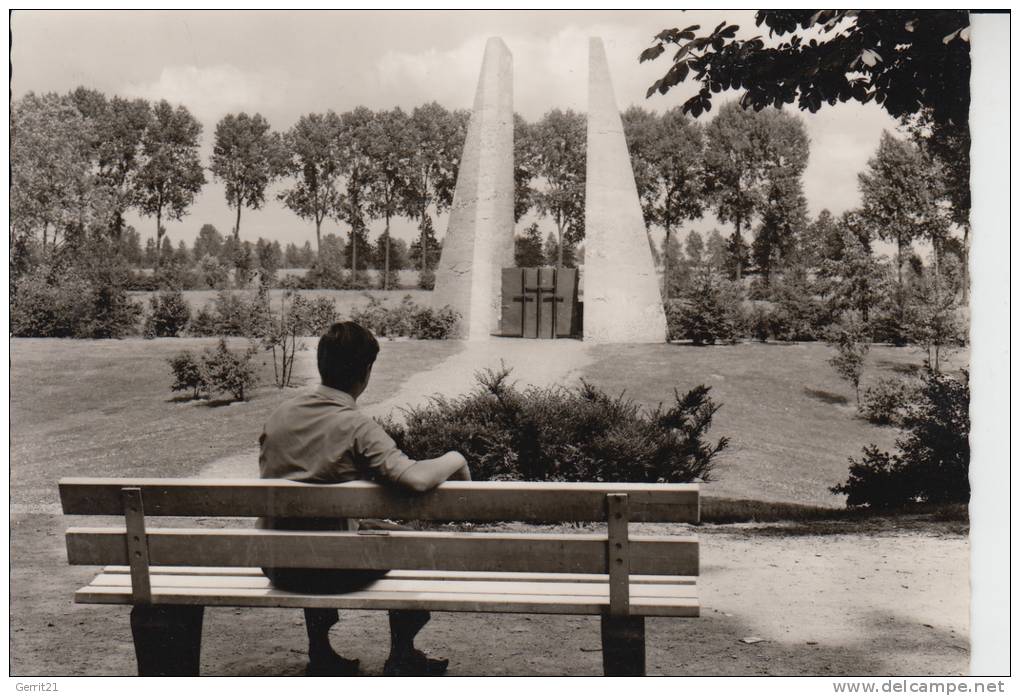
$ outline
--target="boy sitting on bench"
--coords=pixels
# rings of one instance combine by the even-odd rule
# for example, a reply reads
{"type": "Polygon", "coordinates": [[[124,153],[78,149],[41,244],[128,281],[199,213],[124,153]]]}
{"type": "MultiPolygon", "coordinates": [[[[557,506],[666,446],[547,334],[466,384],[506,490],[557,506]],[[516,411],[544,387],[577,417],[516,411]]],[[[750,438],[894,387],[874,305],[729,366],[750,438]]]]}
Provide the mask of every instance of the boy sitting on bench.
{"type": "MultiPolygon", "coordinates": [[[[283,404],[269,418],[260,439],[260,477],[328,484],[367,478],[393,484],[418,492],[425,492],[448,480],[471,480],[465,458],[455,451],[434,459],[414,461],[401,452],[379,424],[356,409],[356,400],[366,389],[380,347],[372,333],[352,321],[334,324],[319,340],[316,357],[322,385],[283,404]]],[[[391,649],[383,671],[387,675],[438,675],[446,671],[448,659],[432,659],[414,648],[414,638],[431,617],[428,611],[390,610],[391,649]]],[[[287,591],[323,594],[345,593],[363,588],[387,573],[386,569],[370,570],[263,568],[274,587],[287,591]]],[[[355,675],[360,662],[336,655],[329,642],[329,629],[340,620],[336,609],[304,609],[309,643],[308,675],[355,675]]],[[[404,529],[394,524],[379,521],[313,518],[270,518],[259,520],[262,528],[294,530],[404,529]]]]}

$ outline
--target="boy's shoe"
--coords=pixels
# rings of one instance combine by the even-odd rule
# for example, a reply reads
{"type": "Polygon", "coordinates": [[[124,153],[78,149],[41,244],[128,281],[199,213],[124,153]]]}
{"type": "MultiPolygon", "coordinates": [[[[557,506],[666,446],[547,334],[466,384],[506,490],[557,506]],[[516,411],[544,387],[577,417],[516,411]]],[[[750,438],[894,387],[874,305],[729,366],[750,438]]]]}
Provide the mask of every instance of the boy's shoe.
{"type": "Polygon", "coordinates": [[[430,658],[419,650],[414,650],[410,655],[397,660],[389,657],[384,666],[384,676],[439,676],[445,673],[449,663],[448,659],[438,659],[430,658]]]}
{"type": "Polygon", "coordinates": [[[320,659],[313,661],[310,660],[306,668],[306,676],[356,676],[359,672],[360,661],[357,659],[347,659],[337,655],[332,658],[320,659]]]}

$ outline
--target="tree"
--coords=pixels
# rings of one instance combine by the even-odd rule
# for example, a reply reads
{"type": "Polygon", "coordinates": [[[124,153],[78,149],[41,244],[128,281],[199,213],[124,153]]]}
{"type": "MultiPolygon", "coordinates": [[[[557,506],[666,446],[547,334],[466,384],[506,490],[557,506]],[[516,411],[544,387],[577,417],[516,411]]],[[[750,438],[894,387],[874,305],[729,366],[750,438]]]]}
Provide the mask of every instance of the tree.
{"type": "Polygon", "coordinates": [[[851,383],[855,390],[857,404],[860,406],[860,383],[863,372],[864,362],[870,346],[866,336],[866,327],[863,323],[850,318],[841,325],[834,327],[833,335],[830,342],[837,350],[836,354],[828,361],[840,376],[851,383]]]}
{"type": "Polygon", "coordinates": [[[207,223],[202,225],[193,245],[193,254],[196,259],[200,259],[207,255],[214,257],[219,257],[221,253],[224,241],[223,237],[213,225],[207,223]]]}
{"type": "Polygon", "coordinates": [[[283,263],[283,253],[278,241],[274,240],[271,242],[260,237],[257,241],[255,247],[255,255],[257,265],[260,271],[260,278],[262,282],[269,282],[275,279],[277,273],[283,263]]]}
{"type": "Polygon", "coordinates": [[[324,114],[310,114],[303,116],[283,137],[284,149],[283,170],[293,178],[293,185],[279,194],[278,198],[293,212],[303,219],[312,220],[315,224],[317,251],[321,252],[321,223],[336,210],[340,201],[340,192],[335,188],[342,168],[337,151],[337,135],[340,129],[340,119],[332,110],[324,114]]]}
{"type": "Polygon", "coordinates": [[[199,155],[199,139],[202,129],[201,125],[184,106],[173,107],[164,99],[153,106],[153,117],[144,135],[142,145],[142,162],[137,177],[139,211],[144,215],[156,217],[156,249],[155,268],[159,267],[164,214],[169,219],[181,219],[206,181],[199,155]]]}
{"type": "Polygon", "coordinates": [[[269,124],[258,112],[253,116],[242,113],[225,115],[217,124],[210,169],[215,177],[224,183],[226,200],[230,206],[236,209],[236,221],[233,232],[235,239],[239,239],[242,208],[249,207],[256,210],[263,206],[266,186],[279,174],[282,166],[282,155],[279,135],[271,132],[269,124]]]}
{"type": "Polygon", "coordinates": [[[730,103],[723,106],[706,128],[705,171],[705,190],[719,221],[734,223],[734,232],[730,240],[729,249],[736,279],[740,281],[745,264],[746,248],[741,231],[761,205],[763,176],[762,167],[763,149],[756,144],[754,138],[762,135],[762,129],[755,126],[759,114],[743,110],[737,103],[730,103]]]}
{"type": "Polygon", "coordinates": [[[931,190],[926,182],[930,172],[926,170],[919,151],[911,143],[894,137],[886,131],[883,131],[877,153],[868,161],[867,170],[857,175],[862,197],[861,215],[863,222],[873,228],[881,238],[895,243],[897,250],[897,282],[901,292],[903,288],[902,268],[905,254],[913,240],[923,235],[935,213],[931,190]]]}
{"type": "Polygon", "coordinates": [[[743,300],[739,285],[726,281],[716,272],[708,268],[702,268],[695,272],[680,301],[667,303],[667,316],[669,327],[669,340],[688,339],[696,345],[713,344],[717,342],[733,342],[738,335],[740,306],[743,300]]]}
{"type": "Polygon", "coordinates": [[[965,333],[960,325],[959,312],[960,307],[956,292],[946,280],[937,275],[932,274],[924,278],[915,292],[908,314],[905,328],[908,338],[914,343],[922,347],[927,352],[927,363],[931,369],[937,372],[941,371],[941,359],[947,353],[965,343],[965,333]]]}
{"type": "Polygon", "coordinates": [[[968,13],[964,10],[882,10],[766,10],[756,13],[756,26],[766,25],[771,36],[783,38],[768,47],[761,37],[737,38],[738,26],[723,21],[712,32],[698,36],[699,25],[661,31],[655,38],[655,44],[641,53],[640,61],[656,60],[671,44],[679,49],[672,55],[673,65],[648,89],[648,97],[657,92],[664,94],[690,77],[699,84],[699,92],[684,102],[683,110],[696,116],[711,109],[712,95],[724,90],[743,89],[740,105],[757,109],[797,102],[798,107],[815,113],[822,105],[853,100],[865,103],[874,100],[896,119],[928,109],[934,122],[965,131],[968,123],[970,62],[968,13]]]}
{"type": "Polygon", "coordinates": [[[369,188],[375,176],[372,150],[370,143],[373,137],[373,113],[365,107],[360,106],[352,111],[343,113],[340,117],[340,128],[337,135],[337,154],[341,163],[343,175],[343,191],[335,212],[338,220],[345,222],[350,226],[348,252],[352,283],[356,283],[359,270],[367,267],[367,253],[369,249],[367,235],[367,224],[371,211],[371,204],[369,188]]]}
{"type": "Polygon", "coordinates": [[[418,262],[424,278],[433,264],[435,241],[430,209],[439,214],[452,204],[458,167],[466,135],[467,115],[449,111],[434,101],[413,109],[408,124],[408,136],[413,146],[404,169],[401,210],[411,218],[418,221],[419,237],[417,243],[419,251],[416,255],[412,244],[412,255],[418,262]]]}
{"type": "Polygon", "coordinates": [[[127,100],[116,96],[108,100],[103,93],[80,87],[70,94],[78,109],[92,124],[90,131],[90,145],[96,165],[96,183],[104,188],[110,215],[109,230],[114,240],[119,239],[124,227],[124,213],[135,204],[136,195],[135,180],[141,161],[143,139],[152,119],[151,106],[143,99],[127,100]]]}
{"type": "Polygon", "coordinates": [[[800,256],[800,261],[813,269],[819,269],[825,260],[838,261],[841,256],[843,248],[843,229],[828,209],[823,209],[814,220],[803,228],[799,244],[800,256]]]}
{"type": "Polygon", "coordinates": [[[523,235],[515,236],[515,266],[521,268],[536,267],[544,265],[545,261],[542,237],[537,221],[526,228],[523,235]]]}
{"type": "Polygon", "coordinates": [[[534,191],[530,184],[534,177],[533,164],[530,159],[531,135],[531,127],[523,117],[516,113],[514,113],[514,219],[517,223],[532,208],[534,191]]]}
{"type": "Polygon", "coordinates": [[[545,261],[542,265],[555,266],[561,268],[575,266],[575,258],[574,247],[567,239],[562,247],[556,237],[551,231],[546,239],[544,247],[544,253],[545,261]]]}
{"type": "Polygon", "coordinates": [[[762,170],[762,195],[759,201],[760,222],[752,247],[752,255],[767,285],[771,282],[773,268],[779,262],[787,260],[794,250],[797,239],[807,222],[807,206],[802,184],[802,176],[807,164],[809,152],[809,140],[802,120],[797,116],[769,108],[757,114],[754,120],[753,142],[760,151],[760,166],[762,170]]]}
{"type": "Polygon", "coordinates": [[[369,131],[368,148],[373,166],[368,189],[368,202],[370,214],[376,218],[382,218],[386,224],[379,238],[380,248],[377,252],[378,265],[382,267],[382,288],[389,290],[392,270],[399,270],[399,266],[393,267],[391,235],[390,231],[391,219],[401,213],[401,193],[406,169],[413,153],[412,144],[408,135],[408,117],[399,107],[389,111],[376,112],[369,131]]]}
{"type": "Polygon", "coordinates": [[[32,238],[38,233],[41,252],[46,253],[52,239],[52,248],[57,245],[58,235],[73,230],[83,230],[88,220],[105,217],[102,201],[95,198],[94,172],[88,134],[93,126],[75,106],[70,98],[53,94],[38,95],[29,93],[12,105],[10,176],[10,214],[11,242],[32,238]]]}
{"type": "Polygon", "coordinates": [[[577,244],[584,237],[584,211],[586,164],[585,158],[586,134],[586,121],[584,116],[570,110],[564,111],[554,109],[546,114],[540,121],[532,126],[531,131],[529,160],[532,164],[534,173],[540,182],[533,195],[533,200],[540,214],[551,217],[556,227],[556,239],[557,251],[556,266],[561,267],[565,264],[562,254],[567,244],[577,244]]]}
{"type": "Polygon", "coordinates": [[[870,246],[861,239],[860,234],[852,229],[846,220],[841,225],[843,232],[841,248],[838,258],[823,260],[819,276],[823,293],[830,299],[830,310],[834,313],[846,310],[858,311],[862,322],[866,324],[870,321],[870,309],[881,299],[883,284],[881,268],[871,252],[870,246]]]}
{"type": "Polygon", "coordinates": [[[717,229],[713,228],[709,234],[706,243],[707,264],[712,268],[718,271],[722,271],[726,265],[727,249],[726,240],[717,229]]]}
{"type": "MultiPolygon", "coordinates": [[[[676,108],[669,110],[659,120],[634,106],[624,114],[624,124],[635,172],[636,181],[640,179],[643,183],[638,187],[647,224],[656,224],[664,228],[667,248],[674,228],[685,220],[693,220],[702,217],[704,210],[704,139],[702,128],[676,108]]],[[[664,258],[664,278],[670,278],[670,259],[668,253],[664,258]]],[[[670,296],[670,283],[666,282],[666,297],[670,296]]]]}

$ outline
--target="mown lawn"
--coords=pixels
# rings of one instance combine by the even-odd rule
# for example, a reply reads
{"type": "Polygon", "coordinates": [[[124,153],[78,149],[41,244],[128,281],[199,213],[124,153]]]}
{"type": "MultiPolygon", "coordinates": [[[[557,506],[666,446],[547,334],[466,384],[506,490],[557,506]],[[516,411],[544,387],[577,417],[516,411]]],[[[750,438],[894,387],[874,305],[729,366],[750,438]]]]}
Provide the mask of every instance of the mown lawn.
{"type": "MultiPolygon", "coordinates": [[[[847,479],[847,458],[859,456],[863,445],[871,443],[891,449],[899,432],[893,428],[875,426],[857,416],[853,387],[838,377],[827,361],[834,350],[823,343],[787,344],[744,343],[730,346],[654,345],[603,345],[590,348],[596,360],[583,370],[582,377],[614,394],[624,391],[633,399],[649,406],[672,402],[674,387],[683,391],[702,383],[711,387],[711,397],[721,405],[710,433],[713,438],[728,436],[731,446],[719,458],[713,481],[702,489],[711,496],[841,507],[844,498],[830,494],[828,488],[847,479]]],[[[922,366],[923,353],[916,349],[873,346],[867,359],[861,390],[881,377],[908,374],[922,366]]],[[[966,351],[950,357],[949,370],[967,365],[966,351]]]]}
{"type": "MultiPolygon", "coordinates": [[[[190,476],[198,472],[205,464],[256,445],[263,421],[278,404],[295,393],[293,389],[277,390],[268,353],[259,353],[261,385],[247,402],[222,405],[204,401],[185,401],[168,389],[172,381],[165,358],[181,350],[200,350],[216,344],[216,339],[178,338],[106,340],[16,339],[11,341],[11,503],[28,508],[57,503],[56,481],[63,476],[190,476]]],[[[377,370],[363,401],[369,404],[389,397],[410,373],[429,368],[462,348],[460,343],[449,341],[383,341],[377,370]]],[[[301,386],[316,378],[314,339],[308,339],[309,350],[298,353],[293,384],[301,386]]],[[[231,345],[240,348],[247,344],[244,339],[231,339],[231,345]]]]}

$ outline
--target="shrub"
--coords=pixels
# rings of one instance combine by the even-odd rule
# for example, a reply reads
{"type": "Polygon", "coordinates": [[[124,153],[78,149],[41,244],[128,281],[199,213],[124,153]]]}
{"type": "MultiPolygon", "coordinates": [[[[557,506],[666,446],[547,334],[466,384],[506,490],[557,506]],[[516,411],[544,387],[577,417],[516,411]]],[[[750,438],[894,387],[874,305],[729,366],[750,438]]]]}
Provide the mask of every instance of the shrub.
{"type": "Polygon", "coordinates": [[[743,298],[739,286],[723,279],[716,273],[708,269],[701,269],[692,278],[690,286],[679,300],[669,300],[665,306],[668,329],[667,341],[689,339],[696,345],[713,344],[719,342],[733,342],[740,334],[743,322],[742,311],[743,298]]]}
{"type": "Polygon", "coordinates": [[[903,419],[906,435],[896,441],[897,453],[882,452],[874,445],[865,446],[861,461],[850,459],[849,476],[847,481],[830,489],[833,493],[847,495],[847,507],[891,508],[917,502],[938,503],[966,503],[969,499],[969,389],[967,373],[959,380],[929,368],[925,370],[916,401],[910,405],[903,419]]]}
{"type": "Polygon", "coordinates": [[[198,336],[243,336],[250,337],[259,336],[266,331],[270,316],[268,301],[268,288],[261,286],[255,294],[233,292],[228,290],[220,290],[213,301],[205,305],[197,314],[191,325],[191,334],[198,336]]]}
{"type": "Polygon", "coordinates": [[[851,318],[846,320],[843,324],[834,326],[830,335],[830,344],[836,348],[837,352],[828,362],[840,376],[851,383],[855,390],[856,402],[860,406],[860,381],[863,374],[864,361],[870,347],[865,334],[865,329],[863,324],[851,318]]]}
{"type": "Polygon", "coordinates": [[[509,381],[509,369],[477,373],[479,389],[456,398],[434,397],[427,405],[407,410],[403,425],[387,418],[382,424],[404,451],[414,458],[430,458],[455,449],[466,455],[476,479],[485,480],[679,482],[709,479],[716,455],[728,445],[725,437],[713,444],[704,439],[718,407],[709,396],[709,388],[701,386],[676,397],[671,408],[646,409],[621,395],[612,397],[590,383],[575,387],[528,387],[522,391],[509,381]]]}
{"type": "Polygon", "coordinates": [[[187,325],[191,317],[190,307],[179,289],[157,293],[150,298],[150,312],[146,319],[143,331],[146,338],[159,337],[175,337],[180,335],[187,325]]]}
{"type": "Polygon", "coordinates": [[[367,305],[352,312],[351,320],[369,329],[378,335],[388,337],[405,336],[418,339],[446,339],[454,335],[460,316],[458,312],[447,306],[437,310],[415,303],[409,294],[402,299],[400,304],[394,307],[388,307],[380,299],[370,296],[367,305]]]}
{"type": "Polygon", "coordinates": [[[73,268],[39,267],[30,275],[24,275],[17,281],[10,308],[11,333],[16,336],[33,337],[117,338],[137,331],[137,326],[143,307],[128,296],[125,286],[126,276],[116,273],[99,272],[91,278],[73,268]]]}
{"type": "Polygon", "coordinates": [[[208,386],[203,371],[201,362],[191,353],[187,351],[183,351],[167,359],[175,380],[171,387],[171,391],[192,391],[192,398],[197,399],[208,386]]]}
{"type": "Polygon", "coordinates": [[[13,335],[27,337],[76,337],[80,335],[82,318],[88,314],[91,287],[85,279],[74,276],[67,276],[56,282],[51,282],[43,276],[45,269],[37,269],[36,274],[23,276],[17,281],[11,303],[10,312],[11,331],[13,335]]]}
{"type": "Polygon", "coordinates": [[[905,410],[909,405],[914,395],[915,390],[906,381],[896,378],[883,378],[870,387],[866,388],[858,408],[858,413],[870,422],[879,425],[898,425],[902,423],[905,410]]]}
{"type": "Polygon", "coordinates": [[[252,360],[257,350],[254,345],[241,352],[231,352],[221,337],[215,349],[208,349],[203,353],[201,372],[210,390],[231,394],[234,399],[244,401],[246,392],[256,385],[256,368],[252,360]]]}
{"type": "Polygon", "coordinates": [[[419,272],[418,285],[420,289],[427,290],[433,290],[435,286],[435,274],[433,270],[429,268],[419,272]]]}
{"type": "Polygon", "coordinates": [[[228,284],[229,278],[229,267],[225,264],[217,257],[207,253],[198,261],[198,271],[203,281],[209,288],[219,290],[224,288],[228,284]]]}
{"type": "Polygon", "coordinates": [[[272,352],[275,382],[280,389],[290,385],[296,351],[305,347],[298,340],[299,336],[323,334],[337,319],[335,303],[327,298],[321,297],[309,300],[298,294],[292,289],[286,289],[282,296],[280,303],[280,314],[272,317],[267,330],[261,337],[261,343],[264,348],[272,352]]]}

